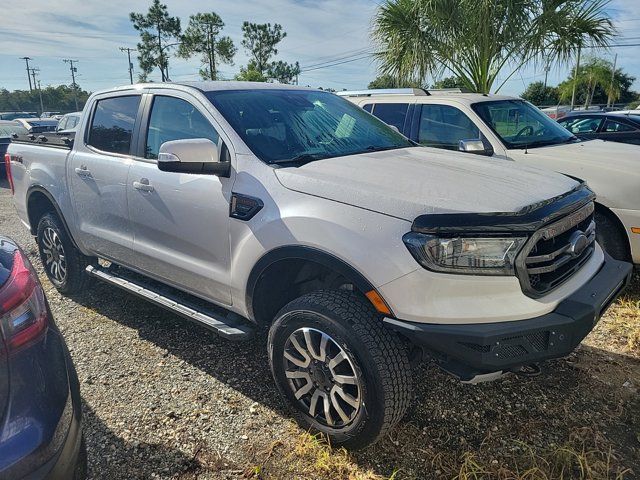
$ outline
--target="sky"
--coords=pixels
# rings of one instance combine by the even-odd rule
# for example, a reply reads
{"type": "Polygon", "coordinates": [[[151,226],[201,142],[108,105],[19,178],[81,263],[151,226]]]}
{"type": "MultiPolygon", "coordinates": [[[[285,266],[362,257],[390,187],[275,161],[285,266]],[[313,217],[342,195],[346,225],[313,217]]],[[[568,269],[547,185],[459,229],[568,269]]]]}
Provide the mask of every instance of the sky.
{"type": "MultiPolygon", "coordinates": [[[[146,12],[151,0],[33,0],[29,2],[5,0],[0,28],[0,89],[28,89],[26,66],[21,57],[31,57],[31,66],[40,69],[38,78],[43,86],[72,83],[69,65],[63,59],[77,60],[77,81],[83,89],[91,91],[129,83],[127,57],[118,47],[135,47],[139,37],[129,21],[129,11],[146,12]]],[[[180,18],[184,30],[190,14],[214,10],[226,23],[223,34],[231,37],[239,49],[232,65],[220,65],[220,71],[225,78],[232,78],[249,59],[240,44],[242,38],[241,25],[244,20],[259,23],[280,23],[288,35],[279,45],[276,59],[300,63],[303,71],[298,80],[301,85],[337,89],[363,89],[377,74],[377,65],[368,54],[374,47],[370,39],[370,24],[380,0],[241,0],[218,2],[195,0],[165,0],[170,14],[180,18]]],[[[611,0],[608,10],[621,36],[615,44],[640,44],[640,0],[611,0]]],[[[629,46],[602,51],[597,55],[610,59],[617,53],[617,65],[638,79],[633,87],[640,91],[640,47],[629,46]]],[[[530,81],[544,80],[545,72],[532,64],[510,78],[500,93],[519,95],[530,81]]],[[[176,81],[197,80],[200,60],[197,56],[187,61],[173,57],[170,61],[170,78],[176,81]]],[[[553,85],[567,78],[570,66],[554,67],[548,74],[548,84],[553,85]]],[[[148,78],[159,81],[159,73],[156,69],[148,78]]],[[[498,83],[510,72],[505,70],[498,83]]]]}

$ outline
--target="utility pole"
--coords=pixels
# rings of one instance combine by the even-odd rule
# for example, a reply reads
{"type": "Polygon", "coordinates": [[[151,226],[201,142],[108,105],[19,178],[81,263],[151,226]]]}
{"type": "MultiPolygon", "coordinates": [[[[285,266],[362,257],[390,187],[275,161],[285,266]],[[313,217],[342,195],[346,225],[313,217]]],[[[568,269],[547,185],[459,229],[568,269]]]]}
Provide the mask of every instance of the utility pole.
{"type": "Polygon", "coordinates": [[[137,50],[132,48],[126,47],[119,47],[120,52],[127,52],[129,67],[129,69],[130,83],[133,84],[133,64],[131,61],[131,52],[137,52],[137,50]]]}
{"type": "Polygon", "coordinates": [[[39,96],[41,112],[40,114],[41,116],[44,111],[43,100],[42,95],[41,84],[39,79],[37,82],[37,87],[39,92],[39,96]]]}
{"type": "Polygon", "coordinates": [[[614,59],[611,77],[610,90],[609,95],[608,93],[607,107],[614,103],[612,95],[615,78],[615,74],[617,61],[617,52],[614,57],[614,59]]]}
{"type": "Polygon", "coordinates": [[[33,87],[35,90],[36,86],[36,72],[39,72],[40,70],[40,69],[36,67],[32,67],[31,69],[30,67],[30,72],[33,79],[33,87]]]}
{"type": "Polygon", "coordinates": [[[67,59],[63,59],[64,63],[68,63],[70,64],[70,68],[72,79],[72,89],[74,94],[74,98],[76,111],[78,110],[77,89],[77,85],[75,79],[75,74],[77,73],[77,69],[78,68],[74,67],[74,63],[78,63],[78,60],[67,59]]]}
{"type": "Polygon", "coordinates": [[[572,96],[570,110],[572,112],[574,107],[576,94],[577,80],[578,72],[579,68],[581,51],[581,47],[578,48],[577,60],[574,75],[573,87],[572,92],[572,96]]]}
{"type": "Polygon", "coordinates": [[[28,76],[29,86],[30,93],[32,90],[32,86],[30,73],[29,60],[31,60],[31,58],[26,56],[25,57],[21,57],[21,59],[25,60],[26,64],[26,68],[28,76]]]}

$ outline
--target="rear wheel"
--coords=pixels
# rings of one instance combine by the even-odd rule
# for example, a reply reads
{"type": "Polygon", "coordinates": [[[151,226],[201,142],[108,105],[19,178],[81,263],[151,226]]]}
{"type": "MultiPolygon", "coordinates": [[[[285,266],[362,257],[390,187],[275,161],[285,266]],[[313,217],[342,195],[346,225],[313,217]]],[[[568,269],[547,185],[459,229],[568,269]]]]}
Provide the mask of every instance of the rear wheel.
{"type": "Polygon", "coordinates": [[[37,242],[42,263],[48,278],[58,291],[65,294],[71,294],[78,293],[86,287],[90,279],[85,271],[86,267],[95,260],[91,257],[85,256],[75,247],[67,233],[60,219],[55,213],[49,212],[42,216],[38,224],[37,237],[37,242]]]}
{"type": "Polygon", "coordinates": [[[318,291],[303,296],[289,303],[278,314],[270,330],[268,345],[272,372],[280,392],[290,406],[294,416],[303,428],[327,435],[332,444],[353,448],[360,448],[375,442],[402,418],[410,402],[411,370],[405,346],[395,334],[384,327],[379,316],[368,303],[355,294],[345,291],[318,291]]]}
{"type": "Polygon", "coordinates": [[[594,216],[596,223],[596,238],[601,247],[611,256],[617,260],[630,261],[629,243],[626,235],[617,222],[608,215],[601,212],[596,212],[594,216]]]}

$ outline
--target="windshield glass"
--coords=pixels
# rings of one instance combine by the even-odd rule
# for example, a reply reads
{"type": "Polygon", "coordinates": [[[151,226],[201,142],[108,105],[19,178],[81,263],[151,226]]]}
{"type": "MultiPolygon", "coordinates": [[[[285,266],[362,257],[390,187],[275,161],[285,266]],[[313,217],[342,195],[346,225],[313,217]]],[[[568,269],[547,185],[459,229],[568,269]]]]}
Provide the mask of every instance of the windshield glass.
{"type": "Polygon", "coordinates": [[[305,162],[366,152],[402,148],[412,146],[411,142],[379,120],[348,101],[331,93],[311,90],[275,89],[250,90],[212,91],[205,94],[257,157],[268,163],[305,162]]]}
{"type": "Polygon", "coordinates": [[[482,119],[501,139],[508,149],[515,149],[532,148],[570,142],[577,140],[575,136],[535,107],[527,102],[520,100],[500,100],[475,103],[471,106],[482,119]]]}

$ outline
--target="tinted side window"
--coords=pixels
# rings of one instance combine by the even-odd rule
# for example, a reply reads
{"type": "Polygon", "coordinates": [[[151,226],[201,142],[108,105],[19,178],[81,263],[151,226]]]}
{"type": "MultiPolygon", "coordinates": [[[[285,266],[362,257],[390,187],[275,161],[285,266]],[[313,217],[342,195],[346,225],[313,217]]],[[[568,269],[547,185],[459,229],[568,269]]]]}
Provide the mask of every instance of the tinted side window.
{"type": "Polygon", "coordinates": [[[425,105],[422,106],[418,136],[418,142],[426,146],[429,146],[454,150],[458,150],[459,140],[480,139],[480,132],[477,126],[461,111],[457,108],[445,105],[425,105]]]}
{"type": "Polygon", "coordinates": [[[75,128],[79,120],[79,117],[75,116],[72,116],[67,119],[67,124],[65,128],[68,129],[75,128]]]}
{"type": "Polygon", "coordinates": [[[363,106],[363,109],[368,112],[371,113],[373,108],[373,104],[367,104],[363,106]]]}
{"type": "Polygon", "coordinates": [[[570,131],[575,134],[584,133],[593,133],[597,131],[601,123],[602,119],[593,117],[584,117],[580,116],[561,120],[558,122],[570,131]]]}
{"type": "Polygon", "coordinates": [[[198,138],[206,138],[217,144],[219,136],[209,121],[192,105],[186,101],[175,97],[155,96],[153,102],[147,135],[145,155],[146,158],[156,159],[161,145],[167,141],[198,138]]]}
{"type": "Polygon", "coordinates": [[[607,132],[630,132],[636,130],[632,126],[619,122],[613,120],[607,119],[605,124],[604,131],[607,132]]]}
{"type": "Polygon", "coordinates": [[[131,139],[140,100],[140,95],[133,96],[124,96],[104,99],[97,102],[95,113],[92,122],[89,133],[88,144],[102,151],[113,153],[128,154],[130,150],[131,139]]]}
{"type": "Polygon", "coordinates": [[[404,103],[381,103],[375,105],[373,109],[373,114],[387,124],[397,127],[399,131],[403,130],[406,114],[407,114],[408,104],[404,103]]]}

